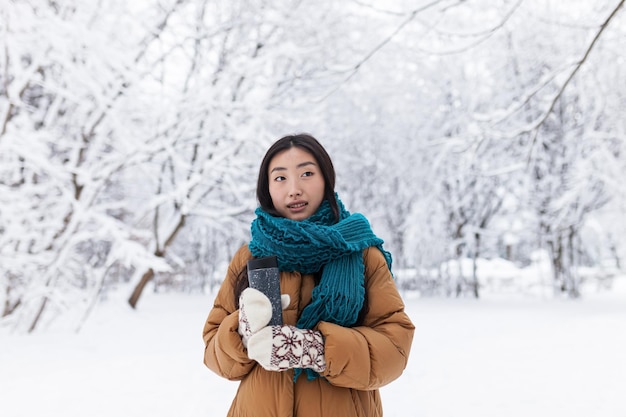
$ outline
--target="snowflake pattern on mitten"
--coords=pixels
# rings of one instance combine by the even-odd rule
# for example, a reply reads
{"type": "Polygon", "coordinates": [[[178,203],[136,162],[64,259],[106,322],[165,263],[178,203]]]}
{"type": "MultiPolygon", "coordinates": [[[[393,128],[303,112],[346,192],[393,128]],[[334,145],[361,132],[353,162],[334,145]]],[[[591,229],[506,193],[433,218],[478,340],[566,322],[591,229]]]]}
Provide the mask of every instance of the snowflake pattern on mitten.
{"type": "Polygon", "coordinates": [[[307,329],[299,329],[293,326],[272,326],[273,338],[271,360],[271,367],[278,370],[286,370],[292,368],[310,368],[317,372],[323,372],[326,367],[324,352],[324,342],[321,332],[307,329]]]}
{"type": "Polygon", "coordinates": [[[252,334],[249,321],[246,312],[245,307],[244,309],[243,305],[239,312],[239,328],[238,330],[244,342],[244,345],[246,345],[249,338],[252,334]]]}

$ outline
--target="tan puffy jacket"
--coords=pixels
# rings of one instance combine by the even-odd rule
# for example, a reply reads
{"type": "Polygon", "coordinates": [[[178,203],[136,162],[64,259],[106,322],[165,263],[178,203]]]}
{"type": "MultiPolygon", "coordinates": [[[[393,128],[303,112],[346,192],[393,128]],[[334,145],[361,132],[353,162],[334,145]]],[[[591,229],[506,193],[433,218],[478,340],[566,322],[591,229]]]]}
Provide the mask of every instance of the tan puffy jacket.
{"type": "MultiPolygon", "coordinates": [[[[404,311],[404,305],[382,253],[374,247],[364,250],[365,280],[369,310],[361,325],[349,328],[321,321],[316,328],[323,334],[325,342],[325,355],[327,366],[322,378],[309,381],[304,373],[294,385],[293,370],[282,372],[267,371],[248,357],[238,331],[238,311],[235,306],[233,287],[238,275],[252,256],[247,246],[243,246],[235,255],[204,326],[203,337],[205,343],[204,364],[216,373],[230,380],[242,380],[227,416],[241,417],[382,417],[382,408],[378,388],[398,378],[406,367],[415,327],[404,311]]],[[[314,275],[302,275],[296,272],[281,272],[281,293],[290,295],[291,303],[283,312],[284,324],[295,325],[303,309],[310,301],[314,283],[314,275]]]]}

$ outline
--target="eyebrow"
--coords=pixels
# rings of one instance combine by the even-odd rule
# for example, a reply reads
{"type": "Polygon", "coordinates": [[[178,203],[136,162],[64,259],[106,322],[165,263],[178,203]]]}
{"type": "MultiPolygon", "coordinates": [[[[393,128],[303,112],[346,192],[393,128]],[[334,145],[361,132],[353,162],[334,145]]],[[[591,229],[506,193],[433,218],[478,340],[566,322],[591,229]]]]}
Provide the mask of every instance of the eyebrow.
{"type": "MultiPolygon", "coordinates": [[[[297,169],[310,165],[317,165],[313,162],[311,161],[308,161],[301,163],[296,166],[297,169]]],[[[275,167],[269,172],[271,173],[275,171],[283,171],[288,169],[284,167],[275,167]]]]}

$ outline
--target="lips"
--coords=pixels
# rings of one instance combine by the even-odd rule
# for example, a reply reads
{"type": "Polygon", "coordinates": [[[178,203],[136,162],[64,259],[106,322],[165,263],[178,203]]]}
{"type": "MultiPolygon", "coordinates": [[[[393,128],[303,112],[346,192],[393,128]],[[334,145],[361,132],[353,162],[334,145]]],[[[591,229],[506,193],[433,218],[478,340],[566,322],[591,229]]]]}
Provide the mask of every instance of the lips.
{"type": "Polygon", "coordinates": [[[297,202],[293,202],[287,205],[288,208],[293,210],[294,209],[299,209],[304,207],[309,204],[308,203],[304,201],[295,201],[297,202]]]}

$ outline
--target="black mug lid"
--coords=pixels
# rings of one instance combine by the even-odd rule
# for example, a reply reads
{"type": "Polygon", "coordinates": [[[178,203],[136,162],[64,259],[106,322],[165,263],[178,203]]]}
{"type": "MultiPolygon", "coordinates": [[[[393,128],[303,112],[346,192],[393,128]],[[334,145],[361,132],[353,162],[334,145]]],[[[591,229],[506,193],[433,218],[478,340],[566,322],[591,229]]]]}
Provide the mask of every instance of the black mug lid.
{"type": "Polygon", "coordinates": [[[265,257],[252,259],[247,262],[247,266],[248,270],[262,269],[271,268],[277,268],[277,256],[269,256],[265,257]]]}

